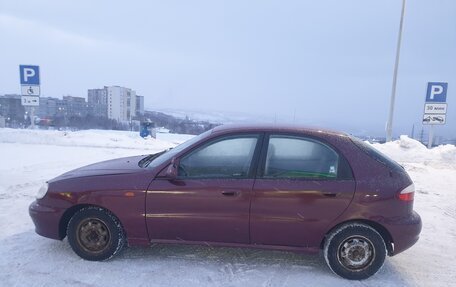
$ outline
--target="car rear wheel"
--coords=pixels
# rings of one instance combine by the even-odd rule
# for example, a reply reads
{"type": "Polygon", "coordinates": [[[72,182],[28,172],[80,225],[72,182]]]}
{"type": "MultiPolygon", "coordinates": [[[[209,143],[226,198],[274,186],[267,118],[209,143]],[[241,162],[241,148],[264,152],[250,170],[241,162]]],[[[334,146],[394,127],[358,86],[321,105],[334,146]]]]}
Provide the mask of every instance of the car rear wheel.
{"type": "Polygon", "coordinates": [[[383,265],[387,252],[385,243],[381,235],[374,229],[370,226],[358,223],[350,223],[334,230],[328,236],[324,246],[324,254],[326,262],[332,271],[341,277],[352,280],[360,280],[365,279],[375,274],[383,265]]]}
{"type": "Polygon", "coordinates": [[[70,220],[67,229],[68,240],[74,252],[82,258],[91,261],[97,261],[106,260],[112,257],[116,254],[121,251],[125,243],[125,234],[119,220],[110,212],[104,209],[97,207],[86,207],[76,212],[70,220]]]}

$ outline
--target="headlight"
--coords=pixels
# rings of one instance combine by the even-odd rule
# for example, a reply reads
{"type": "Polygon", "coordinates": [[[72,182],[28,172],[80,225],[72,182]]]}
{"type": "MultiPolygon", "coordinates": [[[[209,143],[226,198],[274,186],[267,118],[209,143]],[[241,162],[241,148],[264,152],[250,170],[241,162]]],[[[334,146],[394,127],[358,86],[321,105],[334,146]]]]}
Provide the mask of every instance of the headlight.
{"type": "Polygon", "coordinates": [[[46,194],[48,190],[48,184],[47,182],[43,184],[40,188],[37,194],[36,193],[36,198],[38,199],[42,199],[46,194]]]}

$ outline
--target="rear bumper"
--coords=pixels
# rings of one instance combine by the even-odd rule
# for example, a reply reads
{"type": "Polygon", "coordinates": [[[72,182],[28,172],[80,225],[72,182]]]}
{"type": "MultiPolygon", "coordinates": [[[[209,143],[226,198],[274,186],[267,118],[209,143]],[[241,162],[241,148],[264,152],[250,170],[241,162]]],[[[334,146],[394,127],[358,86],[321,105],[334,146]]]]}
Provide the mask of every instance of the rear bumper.
{"type": "Polygon", "coordinates": [[[392,237],[394,243],[394,247],[393,251],[391,255],[395,255],[400,253],[404,251],[412,246],[418,241],[419,237],[422,227],[422,223],[419,214],[413,211],[410,216],[398,219],[385,223],[385,226],[389,231],[392,237]]]}
{"type": "Polygon", "coordinates": [[[59,225],[60,219],[63,214],[63,210],[40,205],[38,201],[33,201],[29,207],[29,213],[35,226],[36,233],[42,236],[54,239],[61,240],[59,232],[59,225]]]}

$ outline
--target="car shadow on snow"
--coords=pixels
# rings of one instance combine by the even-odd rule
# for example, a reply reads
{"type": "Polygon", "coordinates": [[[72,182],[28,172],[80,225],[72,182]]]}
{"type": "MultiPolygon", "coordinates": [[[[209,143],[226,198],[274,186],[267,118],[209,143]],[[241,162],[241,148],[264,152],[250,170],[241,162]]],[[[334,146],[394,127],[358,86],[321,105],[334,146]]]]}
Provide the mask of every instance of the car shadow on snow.
{"type": "MultiPolygon", "coordinates": [[[[330,283],[338,282],[339,286],[345,286],[346,282],[350,286],[354,281],[345,280],[332,273],[325,261],[322,253],[314,255],[304,253],[250,248],[220,247],[216,247],[208,245],[164,244],[155,244],[150,247],[135,247],[125,248],[118,258],[113,260],[137,260],[182,261],[189,265],[202,262],[209,265],[232,266],[238,266],[240,270],[244,266],[248,266],[253,269],[258,269],[266,271],[279,270],[283,272],[293,272],[312,273],[312,277],[316,277],[323,281],[319,281],[319,286],[325,286],[325,280],[330,283]]],[[[409,282],[401,274],[397,272],[395,267],[387,258],[384,265],[378,273],[373,277],[363,281],[362,286],[383,286],[390,284],[394,286],[415,286],[414,282],[409,282]]]]}
{"type": "Polygon", "coordinates": [[[302,284],[324,286],[414,286],[415,284],[397,271],[394,265],[387,260],[383,268],[373,277],[360,282],[345,280],[332,273],[326,265],[323,256],[299,253],[248,248],[217,247],[196,245],[158,244],[148,247],[140,247],[126,248],[115,257],[105,262],[90,262],[81,259],[72,251],[66,239],[61,242],[40,237],[31,230],[26,232],[17,234],[0,239],[0,255],[7,264],[0,263],[0,267],[9,277],[12,284],[16,282],[15,277],[16,267],[21,265],[21,281],[29,279],[33,281],[38,280],[45,285],[46,281],[43,276],[52,275],[57,272],[68,282],[78,282],[79,278],[75,270],[84,273],[96,268],[101,275],[106,274],[112,282],[139,285],[152,279],[162,286],[181,286],[187,284],[198,286],[215,284],[221,286],[229,285],[238,286],[252,285],[275,286],[293,286],[302,284]]]}

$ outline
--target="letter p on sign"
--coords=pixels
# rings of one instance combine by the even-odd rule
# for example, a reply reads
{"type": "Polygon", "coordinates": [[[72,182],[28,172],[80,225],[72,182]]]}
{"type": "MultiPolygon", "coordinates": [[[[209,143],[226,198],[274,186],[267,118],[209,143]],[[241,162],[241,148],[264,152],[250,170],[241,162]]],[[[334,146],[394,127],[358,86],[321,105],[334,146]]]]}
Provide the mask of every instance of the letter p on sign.
{"type": "Polygon", "coordinates": [[[35,76],[35,70],[30,68],[24,68],[24,81],[27,82],[30,80],[28,79],[35,76]]]}
{"type": "Polygon", "coordinates": [[[447,93],[448,83],[438,82],[429,82],[427,88],[426,98],[426,102],[437,102],[442,103],[446,102],[446,97],[447,93]]]}

